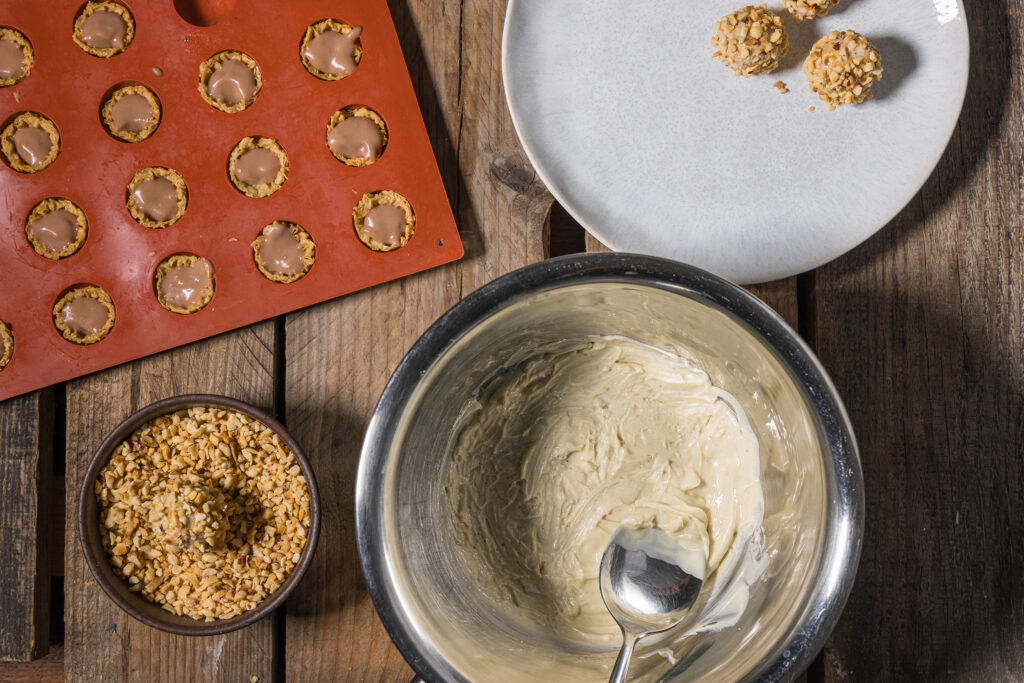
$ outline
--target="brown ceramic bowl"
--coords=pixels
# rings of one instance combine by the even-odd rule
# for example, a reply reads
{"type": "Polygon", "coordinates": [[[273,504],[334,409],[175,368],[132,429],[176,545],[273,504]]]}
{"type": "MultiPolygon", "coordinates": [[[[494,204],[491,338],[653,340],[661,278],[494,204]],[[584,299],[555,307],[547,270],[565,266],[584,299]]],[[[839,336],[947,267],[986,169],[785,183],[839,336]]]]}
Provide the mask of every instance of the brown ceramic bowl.
{"type": "Polygon", "coordinates": [[[260,620],[275,610],[295,588],[313,559],[318,539],[321,515],[319,493],[312,468],[299,446],[279,422],[258,408],[235,399],[216,395],[189,394],[158,401],[136,412],[119,425],[103,442],[97,450],[86,472],[80,489],[78,505],[78,531],[87,563],[99,585],[116,604],[133,617],[154,628],[181,635],[217,635],[239,629],[260,620]],[[129,590],[128,584],[114,573],[98,532],[98,507],[93,484],[115,449],[143,424],[157,417],[183,409],[204,406],[239,412],[258,420],[274,431],[293,452],[306,480],[310,501],[310,523],[306,542],[298,562],[282,585],[255,608],[229,619],[207,622],[173,614],[129,590]]]}

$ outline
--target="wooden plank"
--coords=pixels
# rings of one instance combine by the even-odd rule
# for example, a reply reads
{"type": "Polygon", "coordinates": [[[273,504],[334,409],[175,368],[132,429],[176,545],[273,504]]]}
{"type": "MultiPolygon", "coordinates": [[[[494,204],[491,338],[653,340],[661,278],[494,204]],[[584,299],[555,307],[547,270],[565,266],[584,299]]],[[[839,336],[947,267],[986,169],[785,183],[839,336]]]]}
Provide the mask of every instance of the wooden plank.
{"type": "Polygon", "coordinates": [[[1021,58],[1023,0],[967,3],[972,47],[968,100],[949,148],[926,186],[894,222],[864,246],[818,271],[816,278],[816,348],[846,401],[859,442],[864,466],[867,515],[863,554],[852,596],[826,650],[825,675],[828,681],[914,680],[1024,681],[1024,419],[1024,237],[1022,176],[1024,99],[1021,58]]]}
{"type": "Polygon", "coordinates": [[[543,256],[543,225],[550,201],[519,148],[505,107],[500,75],[500,45],[504,3],[487,0],[444,0],[428,3],[391,3],[393,13],[468,254],[463,262],[385,285],[288,316],[286,326],[286,414],[290,427],[316,466],[324,505],[323,535],[332,545],[331,552],[319,552],[299,592],[289,601],[287,621],[288,680],[408,680],[411,672],[386,635],[367,596],[356,549],[353,502],[355,471],[365,425],[388,377],[416,338],[442,313],[464,295],[497,276],[543,256]]]}
{"type": "Polygon", "coordinates": [[[85,563],[77,535],[77,498],[84,471],[93,453],[107,433],[133,411],[161,398],[187,393],[219,393],[235,397],[272,410],[274,393],[274,321],[268,321],[133,363],[114,368],[67,384],[67,462],[66,473],[67,527],[65,557],[65,659],[67,680],[84,682],[134,680],[157,681],[247,681],[252,674],[267,682],[273,674],[273,617],[231,634],[200,639],[175,636],[146,627],[121,611],[96,585],[85,563]]]}
{"type": "Polygon", "coordinates": [[[587,252],[601,252],[612,251],[607,247],[595,237],[588,232],[587,231],[585,243],[587,252]]]}
{"type": "Polygon", "coordinates": [[[323,507],[322,546],[299,588],[288,601],[286,622],[287,680],[408,680],[412,675],[381,625],[366,591],[356,546],[354,504],[355,473],[365,425],[382,388],[408,346],[438,314],[455,301],[454,268],[446,268],[385,285],[288,316],[286,330],[287,366],[286,416],[289,427],[310,458],[317,473],[323,507]]]}
{"type": "Polygon", "coordinates": [[[546,245],[545,256],[549,258],[563,255],[579,253],[587,251],[587,233],[582,226],[577,223],[557,201],[553,201],[550,208],[545,228],[546,245]]]}
{"type": "Polygon", "coordinates": [[[458,212],[460,228],[469,256],[459,264],[460,292],[464,295],[504,274],[545,257],[544,223],[551,206],[551,196],[532,168],[518,141],[505,101],[500,61],[502,32],[507,2],[491,0],[462,0],[461,38],[455,42],[432,33],[427,14],[416,8],[420,35],[442,51],[460,45],[462,76],[456,117],[460,124],[458,156],[461,179],[458,212]]]}
{"type": "Polygon", "coordinates": [[[48,653],[40,659],[30,662],[0,662],[0,681],[7,683],[60,683],[64,680],[63,649],[61,645],[51,646],[48,653]]]}
{"type": "Polygon", "coordinates": [[[746,289],[773,308],[795,330],[799,330],[799,310],[797,284],[797,276],[771,282],[747,286],[746,289]]]}
{"type": "Polygon", "coordinates": [[[65,476],[50,476],[50,483],[48,504],[50,508],[49,513],[49,531],[46,539],[50,555],[50,576],[64,577],[64,567],[65,507],[66,496],[65,483],[65,476]]]}
{"type": "Polygon", "coordinates": [[[50,560],[48,531],[49,523],[49,483],[52,472],[52,443],[53,415],[52,391],[35,392],[0,403],[0,545],[5,559],[0,564],[0,593],[3,597],[3,607],[0,611],[0,660],[26,661],[45,655],[49,646],[50,560]]]}

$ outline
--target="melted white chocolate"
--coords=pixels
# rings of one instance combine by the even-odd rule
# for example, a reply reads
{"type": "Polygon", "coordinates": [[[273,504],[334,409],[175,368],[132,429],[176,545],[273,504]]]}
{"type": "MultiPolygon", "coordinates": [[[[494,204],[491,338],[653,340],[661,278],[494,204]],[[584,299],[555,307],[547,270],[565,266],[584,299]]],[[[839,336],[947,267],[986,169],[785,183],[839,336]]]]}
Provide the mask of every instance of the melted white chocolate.
{"type": "Polygon", "coordinates": [[[682,634],[734,625],[746,606],[748,585],[765,569],[758,559],[764,504],[757,439],[736,399],[712,384],[708,375],[686,359],[623,337],[595,337],[563,343],[533,356],[497,378],[465,418],[454,448],[447,489],[451,516],[461,561],[478,586],[515,618],[587,647],[617,648],[621,633],[602,603],[598,586],[599,559],[618,525],[659,526],[689,546],[703,546],[707,559],[708,583],[694,619],[682,634]]]}

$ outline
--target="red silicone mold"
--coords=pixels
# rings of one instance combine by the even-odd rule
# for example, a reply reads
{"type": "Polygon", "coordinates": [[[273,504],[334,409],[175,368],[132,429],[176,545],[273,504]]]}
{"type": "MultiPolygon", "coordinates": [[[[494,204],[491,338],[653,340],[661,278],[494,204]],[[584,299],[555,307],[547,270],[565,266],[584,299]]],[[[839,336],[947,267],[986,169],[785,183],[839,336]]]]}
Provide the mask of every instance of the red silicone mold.
{"type": "Polygon", "coordinates": [[[11,327],[15,341],[13,358],[0,373],[0,400],[173,347],[461,258],[463,250],[385,0],[308,0],[239,2],[228,0],[120,0],[134,15],[136,33],[127,50],[107,60],[88,55],[72,41],[73,24],[83,1],[6,0],[0,8],[0,25],[19,29],[33,45],[36,61],[29,76],[18,85],[0,89],[0,121],[22,111],[42,112],[56,124],[62,140],[57,162],[37,174],[21,174],[0,163],[0,318],[11,327]],[[254,104],[236,115],[218,111],[203,100],[197,88],[201,62],[227,48],[253,56],[262,70],[263,88],[254,104]],[[188,186],[188,207],[181,221],[159,231],[135,223],[125,206],[126,186],[138,169],[165,166],[179,171],[188,186]],[[416,231],[407,245],[388,254],[371,251],[356,238],[351,211],[364,193],[392,189],[408,198],[416,215],[416,231]],[[263,227],[278,219],[302,225],[317,244],[316,262],[304,278],[288,285],[271,282],[257,271],[250,246],[263,227]],[[47,197],[66,197],[83,209],[89,221],[88,239],[77,253],[58,262],[34,253],[25,236],[25,220],[34,204],[47,197]],[[210,304],[197,313],[182,316],[164,309],[154,296],[153,275],[159,262],[175,252],[196,253],[214,265],[216,292],[210,304]],[[362,59],[354,73],[338,81],[323,81],[310,74],[300,61],[300,43],[307,26],[327,17],[362,28],[362,59]],[[117,320],[107,338],[83,347],[62,339],[52,320],[52,306],[67,288],[82,282],[102,286],[113,298],[117,320]],[[388,144],[380,160],[356,169],[336,161],[325,144],[326,127],[333,112],[350,105],[366,105],[380,114],[388,127],[388,144]],[[270,197],[255,199],[239,193],[228,179],[227,164],[231,149],[246,135],[278,139],[289,157],[289,176],[283,187],[270,197]],[[163,109],[157,132],[143,142],[129,145],[107,134],[98,114],[105,94],[117,83],[140,82],[154,91],[163,109]]]}

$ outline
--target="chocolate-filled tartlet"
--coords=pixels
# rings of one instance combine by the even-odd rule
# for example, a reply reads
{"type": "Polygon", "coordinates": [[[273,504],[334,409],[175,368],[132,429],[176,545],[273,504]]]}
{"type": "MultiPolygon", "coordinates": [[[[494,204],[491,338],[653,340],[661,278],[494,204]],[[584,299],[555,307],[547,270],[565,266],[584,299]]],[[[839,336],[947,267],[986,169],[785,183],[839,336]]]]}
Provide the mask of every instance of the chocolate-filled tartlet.
{"type": "Polygon", "coordinates": [[[79,250],[87,239],[88,225],[87,219],[82,209],[69,200],[61,198],[47,198],[36,204],[28,215],[25,225],[26,238],[36,253],[48,259],[57,260],[70,256],[79,250]]]}
{"type": "Polygon", "coordinates": [[[134,21],[131,13],[125,6],[115,2],[93,2],[89,1],[82,9],[75,21],[73,39],[85,52],[96,57],[109,58],[126,50],[134,36],[134,21]]]}
{"type": "Polygon", "coordinates": [[[0,134],[0,148],[8,165],[15,170],[22,173],[37,173],[49,167],[57,158],[60,148],[60,137],[56,127],[49,118],[35,112],[22,112],[15,116],[0,134]]]}
{"type": "Polygon", "coordinates": [[[154,93],[146,86],[134,84],[121,87],[114,90],[104,103],[101,113],[104,126],[109,133],[116,138],[129,143],[141,142],[151,136],[159,125],[161,117],[161,106],[154,93]]]}
{"type": "Polygon", "coordinates": [[[13,335],[9,326],[5,321],[0,320],[0,370],[7,366],[13,356],[14,346],[14,342],[13,335]]]}
{"type": "Polygon", "coordinates": [[[353,211],[353,222],[356,234],[362,243],[374,251],[385,252],[396,250],[404,246],[411,238],[415,229],[415,216],[409,201],[402,195],[390,190],[384,190],[365,194],[353,211]]]}
{"type": "Polygon", "coordinates": [[[259,198],[271,195],[281,188],[287,178],[288,170],[288,158],[284,150],[278,142],[272,138],[254,137],[245,137],[233,148],[228,161],[228,171],[231,182],[242,193],[250,197],[259,198]]]}
{"type": "Polygon", "coordinates": [[[386,125],[381,117],[374,111],[366,107],[350,107],[337,111],[331,118],[327,128],[327,146],[334,157],[349,166],[360,167],[374,163],[382,154],[386,146],[388,137],[386,125]]]}
{"type": "Polygon", "coordinates": [[[53,308],[54,323],[64,338],[71,342],[81,345],[93,344],[103,339],[112,329],[115,319],[115,310],[112,300],[105,290],[95,285],[80,285],[71,289],[58,299],[53,308]]]}
{"type": "Polygon", "coordinates": [[[214,293],[214,272],[212,264],[206,259],[194,254],[174,254],[159,264],[154,275],[154,288],[159,303],[168,310],[180,314],[190,314],[199,311],[209,303],[214,293]]]}
{"type": "Polygon", "coordinates": [[[199,91],[204,100],[216,109],[229,113],[237,113],[252,105],[260,93],[262,86],[262,78],[260,68],[254,59],[239,51],[225,50],[210,57],[200,65],[199,82],[199,91]]]}
{"type": "Polygon", "coordinates": [[[34,51],[28,39],[19,31],[13,28],[0,26],[0,87],[7,87],[17,84],[28,76],[34,64],[34,51]]]}
{"type": "Polygon", "coordinates": [[[333,19],[324,19],[308,27],[301,42],[300,53],[302,64],[311,74],[323,80],[333,81],[342,79],[351,74],[357,67],[362,57],[362,47],[359,39],[362,32],[362,27],[355,27],[333,19]]]}
{"type": "Polygon", "coordinates": [[[184,180],[176,171],[162,167],[150,167],[137,172],[127,187],[127,207],[133,218],[142,225],[149,228],[160,229],[171,226],[183,216],[187,207],[187,190],[184,180]]]}
{"type": "Polygon", "coordinates": [[[315,244],[307,232],[299,225],[285,221],[276,221],[264,227],[252,244],[256,266],[263,275],[272,281],[282,283],[291,283],[306,275],[315,261],[315,244]]]}

